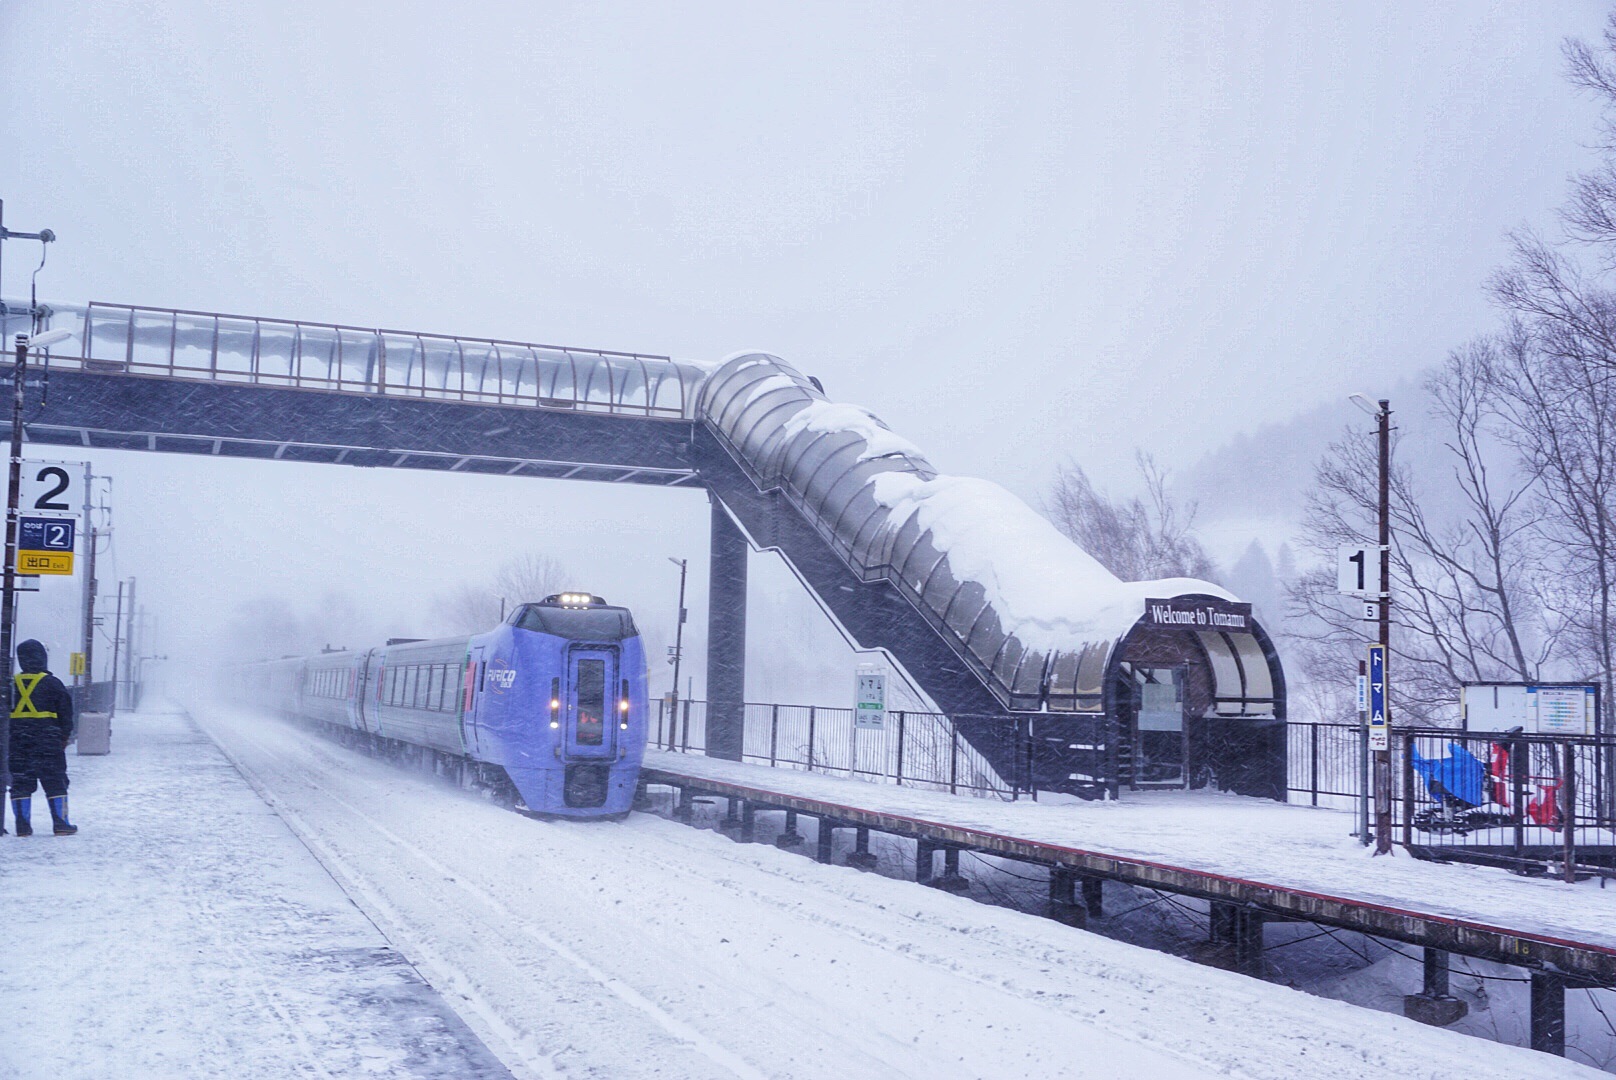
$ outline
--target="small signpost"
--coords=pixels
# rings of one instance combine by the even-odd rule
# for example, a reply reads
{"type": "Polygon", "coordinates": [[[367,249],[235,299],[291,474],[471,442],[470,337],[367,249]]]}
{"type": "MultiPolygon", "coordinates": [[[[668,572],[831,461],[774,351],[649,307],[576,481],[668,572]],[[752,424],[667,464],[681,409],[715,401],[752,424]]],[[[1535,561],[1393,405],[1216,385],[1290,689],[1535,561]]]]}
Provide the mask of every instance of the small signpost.
{"type": "Polygon", "coordinates": [[[859,732],[865,730],[885,730],[886,674],[882,667],[872,664],[860,664],[856,670],[853,724],[850,731],[849,760],[849,777],[855,776],[857,770],[859,732]]]}
{"type": "Polygon", "coordinates": [[[74,556],[73,552],[77,521],[73,518],[46,518],[24,517],[19,520],[17,567],[18,573],[28,575],[72,575],[74,571],[74,556]]]}
{"type": "Polygon", "coordinates": [[[876,665],[860,665],[856,677],[855,716],[855,727],[864,730],[884,730],[886,674],[876,665]]]}
{"type": "Polygon", "coordinates": [[[1368,647],[1368,698],[1367,721],[1369,732],[1369,746],[1372,751],[1385,751],[1389,749],[1389,731],[1387,719],[1386,696],[1385,645],[1376,644],[1368,647]]]}

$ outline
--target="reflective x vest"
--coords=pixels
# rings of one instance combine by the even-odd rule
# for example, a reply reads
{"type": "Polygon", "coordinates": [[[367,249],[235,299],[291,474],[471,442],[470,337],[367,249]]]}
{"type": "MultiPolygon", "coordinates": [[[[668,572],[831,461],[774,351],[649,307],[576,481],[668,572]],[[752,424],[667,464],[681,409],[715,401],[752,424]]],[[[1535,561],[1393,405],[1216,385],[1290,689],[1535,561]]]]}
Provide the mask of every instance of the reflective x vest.
{"type": "Polygon", "coordinates": [[[54,719],[58,717],[57,712],[40,710],[33,704],[32,695],[46,675],[45,671],[36,673],[20,673],[15,675],[16,696],[11,714],[12,719],[34,719],[45,718],[54,719]]]}

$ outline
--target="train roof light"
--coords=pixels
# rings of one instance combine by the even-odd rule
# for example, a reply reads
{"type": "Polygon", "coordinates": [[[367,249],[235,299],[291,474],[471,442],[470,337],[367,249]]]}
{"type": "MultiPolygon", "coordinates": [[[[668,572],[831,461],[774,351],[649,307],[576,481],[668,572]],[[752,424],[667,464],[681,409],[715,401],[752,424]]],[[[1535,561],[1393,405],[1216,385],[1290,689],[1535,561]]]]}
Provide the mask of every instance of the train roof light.
{"type": "Polygon", "coordinates": [[[583,592],[564,592],[546,597],[543,603],[548,605],[571,607],[606,606],[606,601],[601,597],[583,592]]]}

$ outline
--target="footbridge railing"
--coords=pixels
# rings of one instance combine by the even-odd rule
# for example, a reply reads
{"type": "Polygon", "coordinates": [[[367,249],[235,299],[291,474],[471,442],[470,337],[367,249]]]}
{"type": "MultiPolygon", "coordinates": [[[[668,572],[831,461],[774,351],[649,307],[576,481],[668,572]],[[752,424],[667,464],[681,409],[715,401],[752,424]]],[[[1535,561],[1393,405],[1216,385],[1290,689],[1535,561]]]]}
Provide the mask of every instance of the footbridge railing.
{"type": "MultiPolygon", "coordinates": [[[[38,330],[63,327],[76,331],[78,346],[51,354],[50,363],[94,371],[354,393],[537,407],[677,420],[692,417],[701,368],[664,356],[210,312],[93,302],[84,306],[52,305],[38,330]]],[[[3,332],[7,335],[32,329],[25,305],[7,304],[3,332]]]]}

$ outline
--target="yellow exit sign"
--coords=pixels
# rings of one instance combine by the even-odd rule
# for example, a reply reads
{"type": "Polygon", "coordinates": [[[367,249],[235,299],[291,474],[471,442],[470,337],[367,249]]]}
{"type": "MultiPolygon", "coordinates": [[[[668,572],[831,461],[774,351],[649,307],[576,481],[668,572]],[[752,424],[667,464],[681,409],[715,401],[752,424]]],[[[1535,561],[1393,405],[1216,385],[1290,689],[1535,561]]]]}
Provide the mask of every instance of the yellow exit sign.
{"type": "Polygon", "coordinates": [[[73,552],[38,551],[18,551],[17,572],[21,574],[34,575],[73,575],[74,557],[73,552]]]}

